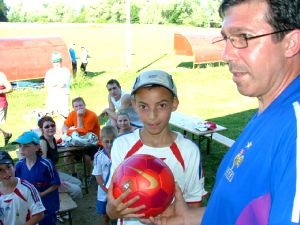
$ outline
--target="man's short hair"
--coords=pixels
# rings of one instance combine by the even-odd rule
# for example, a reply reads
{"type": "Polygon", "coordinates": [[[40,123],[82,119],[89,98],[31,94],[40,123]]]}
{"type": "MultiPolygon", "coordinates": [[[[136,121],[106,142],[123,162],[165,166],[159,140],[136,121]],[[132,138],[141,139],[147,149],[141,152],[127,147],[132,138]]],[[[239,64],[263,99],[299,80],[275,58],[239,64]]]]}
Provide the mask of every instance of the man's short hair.
{"type": "Polygon", "coordinates": [[[109,85],[111,85],[116,84],[120,89],[121,87],[121,86],[119,82],[115,79],[110,79],[107,83],[106,87],[109,85]]]}
{"type": "Polygon", "coordinates": [[[86,105],[85,102],[82,97],[77,97],[73,99],[72,102],[72,107],[74,104],[74,102],[79,102],[79,101],[83,102],[84,105],[86,105]]]}
{"type": "MultiPolygon", "coordinates": [[[[285,32],[281,32],[277,34],[273,34],[277,41],[282,40],[287,33],[291,30],[300,29],[300,0],[263,0],[268,6],[268,12],[266,16],[267,21],[273,29],[274,31],[283,30],[288,30],[285,32]]],[[[259,2],[258,0],[223,0],[219,8],[219,14],[221,18],[224,18],[229,8],[242,4],[250,3],[254,1],[259,2]]]]}

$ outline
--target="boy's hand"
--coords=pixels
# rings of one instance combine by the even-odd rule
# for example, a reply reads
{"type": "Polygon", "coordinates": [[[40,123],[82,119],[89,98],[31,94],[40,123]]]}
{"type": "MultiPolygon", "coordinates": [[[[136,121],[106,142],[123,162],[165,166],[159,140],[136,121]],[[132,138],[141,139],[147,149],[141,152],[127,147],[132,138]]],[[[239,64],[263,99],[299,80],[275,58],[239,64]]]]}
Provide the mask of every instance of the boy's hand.
{"type": "Polygon", "coordinates": [[[122,201],[130,194],[131,190],[129,189],[121,195],[116,199],[114,197],[112,193],[112,187],[113,185],[111,184],[108,190],[107,201],[107,208],[106,208],[108,216],[112,219],[123,218],[140,218],[144,216],[144,214],[137,214],[136,212],[146,207],[143,205],[133,208],[129,208],[129,206],[136,202],[140,197],[136,196],[124,203],[122,201]]]}

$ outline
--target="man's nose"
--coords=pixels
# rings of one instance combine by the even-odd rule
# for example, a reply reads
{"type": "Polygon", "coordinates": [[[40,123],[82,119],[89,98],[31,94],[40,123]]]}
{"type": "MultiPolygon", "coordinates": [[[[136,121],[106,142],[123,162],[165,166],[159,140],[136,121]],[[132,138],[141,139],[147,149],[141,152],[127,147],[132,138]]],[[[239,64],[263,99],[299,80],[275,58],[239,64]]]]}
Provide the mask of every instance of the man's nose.
{"type": "Polygon", "coordinates": [[[235,48],[231,42],[232,41],[228,40],[225,42],[224,49],[222,51],[221,55],[223,60],[226,62],[228,62],[236,59],[238,54],[237,53],[239,49],[235,48]]]}

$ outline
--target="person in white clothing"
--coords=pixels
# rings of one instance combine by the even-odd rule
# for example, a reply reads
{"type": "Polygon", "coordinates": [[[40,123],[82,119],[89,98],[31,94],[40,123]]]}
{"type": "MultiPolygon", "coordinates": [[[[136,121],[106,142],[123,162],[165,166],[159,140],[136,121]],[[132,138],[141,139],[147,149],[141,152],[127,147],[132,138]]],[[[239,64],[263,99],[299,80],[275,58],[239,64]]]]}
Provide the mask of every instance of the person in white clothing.
{"type": "Polygon", "coordinates": [[[106,213],[107,197],[107,189],[105,186],[105,182],[106,182],[109,175],[110,168],[111,164],[111,148],[113,141],[116,137],[118,133],[117,129],[113,126],[106,126],[101,129],[101,140],[103,144],[104,148],[96,153],[94,157],[94,166],[92,174],[93,175],[95,176],[98,186],[97,201],[96,208],[96,212],[102,216],[103,220],[103,225],[109,225],[110,219],[107,215],[106,213]]]}
{"type": "Polygon", "coordinates": [[[131,123],[132,126],[137,127],[141,127],[144,125],[143,124],[140,120],[139,116],[133,107],[132,107],[130,94],[125,92],[126,91],[122,91],[120,83],[116,80],[112,79],[107,82],[107,83],[106,87],[108,91],[108,100],[109,106],[102,111],[100,115],[101,117],[108,116],[109,118],[109,124],[114,126],[117,127],[117,112],[122,109],[124,111],[129,115],[131,123]]]}
{"type": "Polygon", "coordinates": [[[84,75],[87,75],[86,69],[88,62],[88,54],[87,50],[83,45],[81,48],[81,64],[80,68],[84,75]]]}
{"type": "Polygon", "coordinates": [[[186,139],[182,134],[170,130],[168,125],[171,112],[176,110],[179,103],[177,95],[177,91],[171,75],[161,70],[152,70],[141,73],[137,78],[131,93],[133,99],[132,103],[144,124],[143,128],[137,129],[131,133],[122,135],[115,139],[112,147],[111,154],[112,165],[109,179],[107,185],[109,188],[108,195],[107,212],[110,218],[119,218],[119,224],[129,225],[142,225],[138,218],[142,218],[145,214],[138,214],[137,212],[145,206],[143,205],[132,208],[129,206],[138,200],[138,195],[127,202],[123,204],[122,200],[130,194],[130,188],[117,199],[112,196],[112,187],[111,183],[113,173],[122,161],[134,154],[148,154],[163,159],[173,173],[175,180],[183,191],[185,201],[191,207],[200,207],[202,199],[207,193],[204,188],[204,178],[202,169],[200,152],[198,146],[190,140],[186,139]]]}
{"type": "Polygon", "coordinates": [[[47,94],[46,109],[48,112],[60,114],[67,118],[69,111],[70,92],[71,74],[68,68],[62,66],[62,58],[61,53],[57,52],[52,53],[52,58],[53,68],[47,71],[45,77],[44,84],[47,89],[48,93],[47,94]]]}
{"type": "Polygon", "coordinates": [[[31,184],[25,180],[21,180],[20,178],[16,178],[15,175],[14,163],[10,155],[5,151],[0,151],[0,224],[11,225],[35,225],[39,223],[43,218],[45,209],[43,205],[39,194],[35,187],[31,184]]]}

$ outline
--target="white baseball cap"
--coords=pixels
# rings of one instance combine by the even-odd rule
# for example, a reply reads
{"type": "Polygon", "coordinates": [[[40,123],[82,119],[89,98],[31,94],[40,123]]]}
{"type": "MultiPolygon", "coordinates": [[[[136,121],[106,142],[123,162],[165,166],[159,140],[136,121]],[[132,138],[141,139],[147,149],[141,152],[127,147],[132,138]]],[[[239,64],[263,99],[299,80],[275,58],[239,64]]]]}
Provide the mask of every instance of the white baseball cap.
{"type": "Polygon", "coordinates": [[[53,52],[52,57],[52,62],[55,63],[62,61],[62,57],[60,52],[53,52]]]}
{"type": "Polygon", "coordinates": [[[161,70],[152,70],[148,71],[145,71],[139,74],[139,76],[137,77],[132,89],[131,94],[132,96],[139,88],[144,87],[150,87],[154,85],[157,85],[162,86],[170,90],[174,96],[177,96],[177,90],[172,78],[172,76],[166,72],[161,70]]]}

